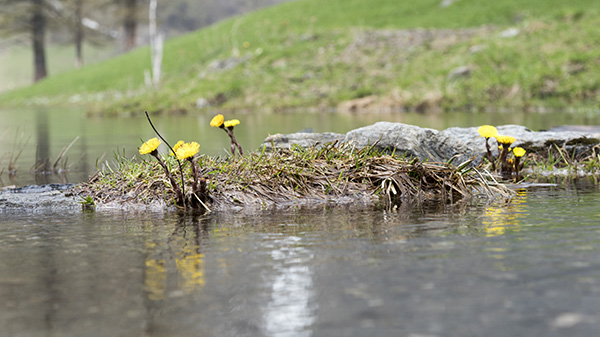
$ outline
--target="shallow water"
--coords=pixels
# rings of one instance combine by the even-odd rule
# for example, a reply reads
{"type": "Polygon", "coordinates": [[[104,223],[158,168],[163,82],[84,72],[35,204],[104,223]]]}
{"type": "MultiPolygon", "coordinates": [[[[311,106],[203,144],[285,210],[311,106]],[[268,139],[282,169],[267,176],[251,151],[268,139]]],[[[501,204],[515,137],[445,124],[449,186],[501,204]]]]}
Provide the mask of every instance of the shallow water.
{"type": "MultiPolygon", "coordinates": [[[[13,110],[0,110],[0,186],[57,183],[77,183],[85,180],[107,162],[113,163],[114,153],[124,154],[128,159],[137,154],[137,149],[143,141],[155,136],[143,114],[129,118],[87,118],[84,111],[78,110],[17,109],[13,110]],[[66,154],[68,171],[61,174],[31,174],[36,162],[41,163],[47,160],[52,167],[63,149],[76,140],[66,154]],[[7,172],[11,160],[16,163],[17,174],[8,176],[7,172]]],[[[453,126],[469,127],[485,124],[520,124],[535,130],[547,129],[566,124],[600,125],[600,114],[595,112],[574,114],[563,112],[550,114],[526,113],[473,113],[457,112],[438,114],[404,113],[384,114],[360,114],[310,113],[301,112],[297,113],[275,114],[257,112],[242,114],[228,114],[226,118],[239,118],[243,124],[235,128],[236,137],[247,152],[256,150],[262,141],[270,134],[295,132],[309,128],[316,132],[332,132],[345,133],[353,129],[382,121],[399,122],[441,130],[453,126]]],[[[172,145],[179,139],[199,141],[201,153],[212,155],[226,155],[230,140],[221,129],[209,128],[210,114],[179,116],[161,116],[153,117],[154,124],[172,145]]],[[[65,161],[59,161],[56,168],[62,168],[65,161]]],[[[159,150],[166,152],[166,146],[161,146],[159,150]]]]}
{"type": "Polygon", "coordinates": [[[600,328],[600,193],[597,188],[545,188],[521,190],[509,204],[440,205],[412,206],[393,211],[328,208],[279,212],[220,214],[196,217],[173,214],[74,213],[70,214],[3,214],[0,220],[0,336],[462,336],[594,336],[600,328]]]}

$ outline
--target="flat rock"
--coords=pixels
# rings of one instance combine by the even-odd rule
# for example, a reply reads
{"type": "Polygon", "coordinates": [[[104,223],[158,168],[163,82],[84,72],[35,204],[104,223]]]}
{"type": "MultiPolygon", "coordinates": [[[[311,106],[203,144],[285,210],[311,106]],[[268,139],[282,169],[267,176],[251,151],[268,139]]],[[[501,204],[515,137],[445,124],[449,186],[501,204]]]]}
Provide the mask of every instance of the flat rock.
{"type": "Polygon", "coordinates": [[[8,190],[0,192],[0,213],[13,212],[30,212],[34,213],[43,212],[58,212],[81,211],[82,207],[80,203],[81,198],[74,196],[69,192],[73,185],[71,184],[51,184],[47,185],[32,185],[8,190]]]}
{"type": "MultiPolygon", "coordinates": [[[[458,157],[453,163],[458,163],[474,157],[474,164],[479,163],[486,150],[484,138],[480,137],[476,127],[454,127],[441,131],[401,123],[380,122],[350,131],[345,135],[334,133],[308,133],[302,132],[290,134],[277,134],[269,137],[262,143],[269,150],[282,148],[289,149],[295,144],[302,147],[318,146],[333,141],[342,141],[360,148],[373,145],[376,149],[389,153],[404,154],[424,160],[439,162],[445,162],[454,156],[458,157]]],[[[517,141],[512,145],[523,147],[529,152],[545,152],[555,145],[578,154],[589,150],[600,142],[599,127],[579,127],[573,126],[544,131],[535,132],[523,126],[517,125],[504,125],[497,127],[499,134],[515,137],[517,141]]],[[[496,143],[492,140],[490,145],[495,147],[496,143]]]]}
{"type": "MultiPolygon", "coordinates": [[[[499,134],[515,137],[516,141],[512,145],[512,147],[519,146],[524,148],[529,152],[545,152],[549,148],[555,145],[562,147],[570,151],[575,150],[578,152],[587,150],[591,146],[598,144],[600,141],[597,136],[591,132],[585,131],[543,131],[535,132],[523,126],[517,125],[505,125],[497,127],[499,134]]],[[[478,134],[477,127],[462,128],[460,127],[453,127],[442,131],[442,133],[457,140],[470,150],[469,155],[483,156],[485,153],[485,139],[478,134]]],[[[489,144],[495,146],[495,141],[489,144]]]]}
{"type": "Polygon", "coordinates": [[[345,135],[337,133],[327,132],[323,133],[302,132],[287,134],[279,134],[271,135],[265,139],[258,149],[264,148],[268,151],[275,149],[290,149],[295,144],[301,147],[321,146],[324,144],[336,141],[340,141],[344,140],[345,135]]]}

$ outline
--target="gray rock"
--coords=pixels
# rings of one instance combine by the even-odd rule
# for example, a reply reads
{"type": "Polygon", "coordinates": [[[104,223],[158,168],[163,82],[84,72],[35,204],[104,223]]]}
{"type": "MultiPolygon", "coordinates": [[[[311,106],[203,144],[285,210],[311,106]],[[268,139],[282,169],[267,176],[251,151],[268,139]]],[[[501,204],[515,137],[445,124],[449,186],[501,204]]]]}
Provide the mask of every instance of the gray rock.
{"type": "Polygon", "coordinates": [[[78,197],[68,194],[69,190],[51,189],[47,189],[40,185],[39,189],[32,188],[26,189],[22,188],[0,192],[0,214],[5,213],[48,213],[46,212],[58,213],[71,212],[76,211],[81,212],[82,207],[80,203],[82,199],[78,197]]]}
{"type": "Polygon", "coordinates": [[[199,109],[210,107],[210,102],[206,99],[202,97],[201,97],[197,99],[196,104],[196,108],[200,108],[199,109]]]}
{"type": "MultiPolygon", "coordinates": [[[[517,125],[506,125],[497,127],[499,135],[515,136],[516,140],[512,145],[513,147],[518,146],[522,147],[529,152],[544,152],[555,144],[560,147],[563,147],[569,151],[574,150],[579,153],[586,150],[592,145],[598,144],[600,141],[592,132],[570,131],[545,131],[535,132],[523,126],[517,125]]],[[[480,136],[477,131],[477,127],[464,128],[454,127],[442,131],[441,133],[454,138],[471,150],[470,154],[483,156],[486,152],[485,145],[485,139],[480,136]]],[[[490,145],[496,146],[496,142],[491,140],[490,145]]]]}
{"type": "Polygon", "coordinates": [[[447,77],[447,80],[451,81],[456,80],[460,78],[465,78],[470,76],[472,69],[470,66],[462,66],[455,68],[450,71],[447,77]]]}
{"type": "Polygon", "coordinates": [[[453,4],[455,0],[443,0],[440,4],[439,6],[442,8],[444,8],[448,7],[453,4]]]}
{"type": "Polygon", "coordinates": [[[548,131],[553,132],[572,132],[572,131],[584,133],[589,134],[591,137],[600,139],[600,126],[578,125],[562,125],[564,126],[555,127],[548,130],[548,131]]]}
{"type": "Polygon", "coordinates": [[[396,154],[406,154],[412,157],[417,157],[422,160],[428,160],[438,162],[445,162],[454,156],[458,154],[458,160],[463,161],[468,159],[471,151],[454,138],[433,129],[423,128],[417,126],[400,123],[380,122],[373,125],[353,130],[347,133],[344,142],[352,143],[359,147],[364,147],[375,144],[375,148],[387,152],[395,151],[396,154]]]}
{"type": "Polygon", "coordinates": [[[298,132],[299,133],[285,134],[277,134],[267,137],[259,147],[261,149],[265,147],[268,152],[274,149],[289,149],[295,144],[302,147],[321,146],[327,143],[335,141],[342,141],[346,137],[342,134],[328,132],[324,133],[298,132]]]}
{"type": "Polygon", "coordinates": [[[499,33],[499,36],[503,38],[511,38],[516,36],[519,35],[520,31],[518,28],[516,28],[512,27],[514,28],[509,28],[499,33]]]}
{"type": "MultiPolygon", "coordinates": [[[[278,134],[268,137],[261,146],[266,146],[267,150],[289,148],[294,144],[304,147],[316,146],[337,140],[345,142],[360,148],[373,145],[378,150],[389,153],[404,154],[424,160],[439,162],[445,162],[456,155],[455,164],[462,162],[474,157],[474,164],[478,164],[486,153],[485,138],[480,137],[476,127],[463,128],[455,127],[440,131],[401,123],[379,122],[372,125],[352,130],[345,135],[334,133],[308,133],[302,132],[284,135],[278,134]]],[[[544,153],[551,147],[555,145],[565,149],[571,153],[579,154],[600,143],[599,136],[590,129],[582,131],[573,131],[572,127],[564,131],[547,131],[535,132],[519,125],[505,125],[497,127],[499,134],[515,137],[517,141],[512,145],[523,147],[529,152],[539,152],[544,153]]],[[[497,143],[493,139],[489,141],[495,156],[497,143]]]]}

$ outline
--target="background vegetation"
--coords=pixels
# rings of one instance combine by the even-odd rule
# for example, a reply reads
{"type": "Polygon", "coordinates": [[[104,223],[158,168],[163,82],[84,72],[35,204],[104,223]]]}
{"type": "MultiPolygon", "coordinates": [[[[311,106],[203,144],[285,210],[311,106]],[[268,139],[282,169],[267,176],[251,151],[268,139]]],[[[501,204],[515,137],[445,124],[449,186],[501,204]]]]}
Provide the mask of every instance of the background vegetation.
{"type": "Polygon", "coordinates": [[[221,22],[193,33],[167,40],[165,47],[162,84],[158,88],[144,86],[143,71],[150,68],[150,51],[143,47],[121,56],[74,71],[59,74],[31,86],[0,95],[0,104],[9,105],[35,104],[81,104],[93,111],[108,113],[131,113],[145,110],[171,112],[195,110],[198,101],[220,109],[263,109],[280,110],[310,107],[352,109],[352,105],[340,105],[340,102],[362,99],[359,103],[370,109],[480,109],[495,108],[538,109],[571,107],[594,108],[599,102],[600,87],[596,75],[600,70],[600,50],[596,47],[600,37],[600,12],[595,0],[562,1],[558,0],[504,0],[500,1],[458,0],[445,7],[437,0],[408,1],[386,0],[300,0],[279,5],[221,22]]]}

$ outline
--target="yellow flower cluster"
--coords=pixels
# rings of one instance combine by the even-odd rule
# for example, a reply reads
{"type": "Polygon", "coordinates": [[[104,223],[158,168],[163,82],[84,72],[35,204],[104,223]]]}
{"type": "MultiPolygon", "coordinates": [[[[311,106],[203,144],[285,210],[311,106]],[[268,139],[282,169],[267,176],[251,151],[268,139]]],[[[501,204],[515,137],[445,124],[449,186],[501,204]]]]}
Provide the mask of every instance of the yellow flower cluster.
{"type": "MultiPolygon", "coordinates": [[[[173,148],[174,153],[172,152],[169,154],[172,156],[176,155],[178,159],[183,160],[191,157],[195,155],[199,150],[200,144],[196,142],[186,143],[182,140],[177,142],[173,148]]],[[[148,154],[156,151],[161,142],[155,137],[142,144],[139,149],[139,154],[148,154]]]]}
{"type": "Polygon", "coordinates": [[[143,155],[144,154],[149,154],[157,150],[157,149],[161,142],[158,138],[155,137],[150,139],[141,145],[139,149],[139,153],[143,155]]]}
{"type": "Polygon", "coordinates": [[[489,142],[489,138],[495,138],[498,145],[498,160],[500,172],[503,174],[509,174],[516,173],[518,175],[523,165],[519,160],[526,154],[526,150],[521,147],[509,148],[516,141],[515,137],[503,135],[499,135],[496,127],[489,125],[482,125],[477,130],[481,137],[486,138],[486,144],[485,142],[487,152],[485,156],[491,164],[493,170],[496,170],[496,160],[492,154],[489,142]],[[513,158],[509,158],[509,154],[511,151],[513,155],[513,158]]]}
{"type": "Polygon", "coordinates": [[[230,128],[240,124],[240,122],[238,119],[234,119],[225,121],[223,115],[221,114],[216,114],[218,115],[214,116],[210,123],[211,128],[212,127],[223,127],[230,128]]]}

